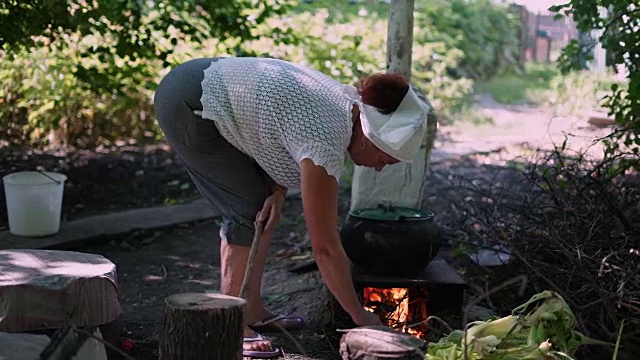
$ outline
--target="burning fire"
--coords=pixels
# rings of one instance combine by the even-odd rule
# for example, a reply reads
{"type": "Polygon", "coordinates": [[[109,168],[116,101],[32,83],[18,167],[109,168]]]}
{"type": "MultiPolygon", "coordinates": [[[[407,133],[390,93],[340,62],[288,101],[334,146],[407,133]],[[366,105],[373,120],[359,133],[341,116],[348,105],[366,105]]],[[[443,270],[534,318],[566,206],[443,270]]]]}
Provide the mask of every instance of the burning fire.
{"type": "Polygon", "coordinates": [[[386,326],[417,337],[424,339],[426,335],[427,327],[425,321],[429,315],[427,309],[427,295],[425,290],[401,288],[390,288],[386,289],[369,287],[364,289],[364,308],[378,315],[386,326]]]}

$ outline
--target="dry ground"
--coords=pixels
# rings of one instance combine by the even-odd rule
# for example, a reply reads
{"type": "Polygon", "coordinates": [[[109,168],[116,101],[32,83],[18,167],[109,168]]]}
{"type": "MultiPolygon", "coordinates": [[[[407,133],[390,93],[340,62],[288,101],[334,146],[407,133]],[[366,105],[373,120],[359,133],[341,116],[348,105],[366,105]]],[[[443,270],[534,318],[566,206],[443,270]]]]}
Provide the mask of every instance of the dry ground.
{"type": "MultiPolygon", "coordinates": [[[[564,140],[565,136],[571,133],[569,146],[575,150],[589,147],[593,138],[604,135],[609,130],[590,127],[584,119],[554,118],[544,109],[523,106],[503,107],[485,96],[479,99],[477,110],[493,118],[495,124],[478,126],[463,124],[441,128],[427,183],[424,207],[435,212],[437,221],[444,231],[446,241],[457,246],[474,234],[474,224],[469,222],[471,215],[460,210],[457,186],[465,180],[483,184],[499,182],[513,194],[517,194],[520,178],[517,171],[502,166],[515,158],[525,161],[538,147],[549,147],[564,140]]],[[[103,254],[117,264],[123,308],[124,338],[132,339],[135,345],[131,354],[137,360],[157,360],[157,346],[163,299],[173,293],[217,289],[219,281],[218,228],[213,218],[206,222],[182,226],[169,231],[154,233],[135,233],[126,238],[78,250],[103,254]]],[[[98,213],[191,200],[198,195],[173,154],[164,145],[145,148],[128,146],[101,152],[58,152],[26,153],[19,150],[0,148],[0,175],[21,169],[39,167],[52,171],[61,171],[70,175],[64,205],[64,219],[69,220],[98,213]]],[[[283,335],[273,335],[274,341],[285,349],[287,360],[338,359],[337,347],[341,334],[334,330],[339,326],[348,326],[348,322],[332,313],[332,301],[316,272],[298,274],[288,271],[292,265],[311,258],[309,243],[305,240],[300,198],[287,201],[265,277],[264,299],[274,311],[299,313],[308,319],[309,328],[289,338],[283,335]]],[[[495,271],[473,265],[461,249],[448,247],[442,251],[471,284],[469,296],[478,295],[488,287],[527,270],[514,265],[495,271]]],[[[527,299],[527,295],[519,296],[512,290],[501,292],[490,299],[494,311],[505,311],[527,299]]],[[[340,198],[342,219],[348,210],[349,188],[345,186],[340,198]]],[[[598,147],[592,147],[593,154],[598,155],[598,147]]],[[[3,215],[0,228],[7,225],[3,215]]]]}

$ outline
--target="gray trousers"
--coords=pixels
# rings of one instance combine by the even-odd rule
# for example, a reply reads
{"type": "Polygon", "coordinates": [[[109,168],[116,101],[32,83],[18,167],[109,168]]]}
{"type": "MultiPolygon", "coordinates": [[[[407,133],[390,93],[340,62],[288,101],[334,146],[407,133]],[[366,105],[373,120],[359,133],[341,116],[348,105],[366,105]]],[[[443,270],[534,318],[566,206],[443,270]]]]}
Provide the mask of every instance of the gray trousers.
{"type": "Polygon", "coordinates": [[[161,81],[154,97],[154,105],[157,119],[166,139],[182,161],[193,182],[201,194],[213,207],[215,211],[223,217],[222,230],[228,242],[235,245],[250,246],[253,239],[255,217],[262,207],[265,200],[269,194],[267,176],[255,161],[234,147],[220,135],[212,120],[204,119],[193,111],[203,109],[200,99],[202,92],[201,83],[204,76],[203,72],[216,58],[193,59],[172,69],[161,81]]]}

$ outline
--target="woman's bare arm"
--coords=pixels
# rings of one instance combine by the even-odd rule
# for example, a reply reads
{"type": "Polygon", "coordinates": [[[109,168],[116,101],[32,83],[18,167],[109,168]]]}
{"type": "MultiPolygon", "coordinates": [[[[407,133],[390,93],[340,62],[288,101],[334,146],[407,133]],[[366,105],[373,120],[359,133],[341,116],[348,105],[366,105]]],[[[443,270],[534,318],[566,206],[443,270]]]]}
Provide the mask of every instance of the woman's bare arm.
{"type": "Polygon", "coordinates": [[[327,173],[323,167],[315,165],[310,159],[304,159],[301,164],[302,181],[301,188],[304,212],[307,228],[316,262],[326,285],[347,313],[349,313],[356,323],[361,322],[363,317],[368,317],[358,300],[351,276],[349,260],[340,242],[337,217],[338,185],[335,179],[327,173]]]}

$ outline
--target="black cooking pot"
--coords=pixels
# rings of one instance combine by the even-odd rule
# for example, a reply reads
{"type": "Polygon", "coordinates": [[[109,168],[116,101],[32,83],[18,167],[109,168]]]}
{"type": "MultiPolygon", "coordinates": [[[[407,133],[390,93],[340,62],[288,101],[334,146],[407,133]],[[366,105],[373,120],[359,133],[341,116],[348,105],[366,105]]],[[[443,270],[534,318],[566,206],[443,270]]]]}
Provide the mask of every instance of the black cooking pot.
{"type": "Polygon", "coordinates": [[[388,207],[381,205],[377,208],[355,210],[349,213],[344,224],[341,229],[341,241],[345,251],[358,272],[369,275],[388,276],[405,276],[419,273],[425,268],[437,254],[440,248],[440,237],[439,230],[434,221],[434,213],[415,209],[399,207],[388,207]]]}

